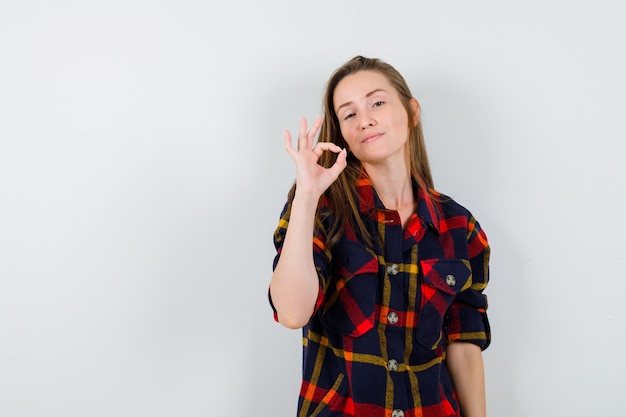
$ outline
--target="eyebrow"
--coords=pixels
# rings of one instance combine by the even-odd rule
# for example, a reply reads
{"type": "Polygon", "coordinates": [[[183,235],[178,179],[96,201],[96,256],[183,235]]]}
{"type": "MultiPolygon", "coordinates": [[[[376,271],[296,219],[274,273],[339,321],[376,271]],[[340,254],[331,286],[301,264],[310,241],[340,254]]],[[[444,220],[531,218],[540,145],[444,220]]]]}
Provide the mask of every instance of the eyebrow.
{"type": "MultiPolygon", "coordinates": [[[[381,92],[387,92],[386,90],[378,88],[378,89],[373,90],[366,94],[365,97],[367,98],[371,96],[376,93],[381,92]]],[[[337,108],[335,111],[336,115],[338,113],[341,108],[351,105],[354,102],[350,101],[347,101],[349,102],[344,103],[338,107],[337,108]]]]}

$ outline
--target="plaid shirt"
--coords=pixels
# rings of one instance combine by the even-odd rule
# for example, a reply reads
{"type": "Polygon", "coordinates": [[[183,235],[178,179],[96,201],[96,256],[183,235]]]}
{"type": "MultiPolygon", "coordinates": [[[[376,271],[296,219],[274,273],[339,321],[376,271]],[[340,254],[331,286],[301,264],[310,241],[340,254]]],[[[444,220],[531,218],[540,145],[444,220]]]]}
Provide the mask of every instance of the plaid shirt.
{"type": "MultiPolygon", "coordinates": [[[[374,247],[367,247],[351,227],[347,227],[340,240],[331,248],[326,248],[326,230],[321,226],[313,239],[314,260],[319,277],[320,289],[313,316],[303,330],[303,378],[298,407],[298,416],[337,417],[436,417],[461,415],[455,392],[445,365],[445,345],[457,341],[471,342],[485,349],[490,343],[489,323],[486,316],[487,298],[482,293],[488,282],[489,247],[486,236],[474,218],[466,209],[447,197],[434,193],[435,200],[418,188],[417,209],[403,230],[398,212],[385,209],[368,178],[361,178],[357,185],[361,216],[374,241],[374,247]]],[[[278,254],[273,262],[276,266],[289,222],[290,207],[289,202],[283,211],[274,239],[278,254]]]]}

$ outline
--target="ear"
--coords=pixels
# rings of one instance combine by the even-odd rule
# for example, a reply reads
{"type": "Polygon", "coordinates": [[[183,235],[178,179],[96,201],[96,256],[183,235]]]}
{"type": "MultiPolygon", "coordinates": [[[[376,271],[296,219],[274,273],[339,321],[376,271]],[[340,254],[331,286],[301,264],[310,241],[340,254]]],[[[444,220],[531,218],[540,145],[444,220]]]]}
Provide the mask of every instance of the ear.
{"type": "Polygon", "coordinates": [[[412,126],[415,127],[418,123],[420,119],[420,107],[419,103],[416,98],[411,98],[410,102],[409,103],[411,111],[412,121],[413,122],[412,126]]]}

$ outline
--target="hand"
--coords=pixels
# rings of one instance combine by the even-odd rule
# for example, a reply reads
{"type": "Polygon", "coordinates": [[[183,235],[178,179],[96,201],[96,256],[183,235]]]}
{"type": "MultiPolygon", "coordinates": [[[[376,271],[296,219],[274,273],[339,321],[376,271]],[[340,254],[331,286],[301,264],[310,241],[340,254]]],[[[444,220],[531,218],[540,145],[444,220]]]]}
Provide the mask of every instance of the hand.
{"type": "Polygon", "coordinates": [[[307,120],[302,118],[300,124],[300,129],[297,144],[297,149],[294,149],[290,132],[285,129],[285,147],[287,152],[294,161],[296,168],[296,193],[300,194],[304,193],[319,198],[330,185],[337,179],[339,175],[347,165],[347,151],[335,144],[330,142],[318,142],[314,145],[314,141],[322,122],[322,116],[317,116],[311,129],[307,133],[307,120]],[[325,168],[318,164],[318,160],[324,151],[330,151],[338,154],[336,162],[329,168],[325,168]]]}

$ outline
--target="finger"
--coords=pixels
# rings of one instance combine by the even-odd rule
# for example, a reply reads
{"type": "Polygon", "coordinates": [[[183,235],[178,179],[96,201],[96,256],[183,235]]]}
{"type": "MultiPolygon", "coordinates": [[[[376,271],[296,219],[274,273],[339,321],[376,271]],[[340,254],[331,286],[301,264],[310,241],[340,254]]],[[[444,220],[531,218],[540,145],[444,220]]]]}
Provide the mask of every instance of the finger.
{"type": "Polygon", "coordinates": [[[312,145],[317,134],[322,124],[322,116],[318,115],[315,119],[312,127],[310,131],[308,132],[307,137],[308,142],[312,145]]]}
{"type": "Polygon", "coordinates": [[[288,148],[293,147],[292,144],[292,140],[291,135],[289,130],[285,129],[284,131],[284,135],[285,147],[288,148]]]}
{"type": "Polygon", "coordinates": [[[336,179],[342,171],[346,168],[347,164],[347,151],[346,149],[342,149],[339,153],[335,162],[328,170],[336,179]]]}
{"type": "Polygon", "coordinates": [[[284,134],[284,136],[285,148],[288,154],[292,156],[295,151],[293,147],[292,138],[289,130],[285,129],[284,134]]]}
{"type": "Polygon", "coordinates": [[[305,117],[302,117],[300,123],[300,128],[298,138],[298,150],[309,149],[311,148],[307,142],[307,121],[305,117]]]}
{"type": "Polygon", "coordinates": [[[340,153],[342,150],[342,148],[335,144],[331,142],[318,142],[313,149],[314,154],[318,157],[320,157],[324,151],[331,151],[336,153],[340,153]]]}

